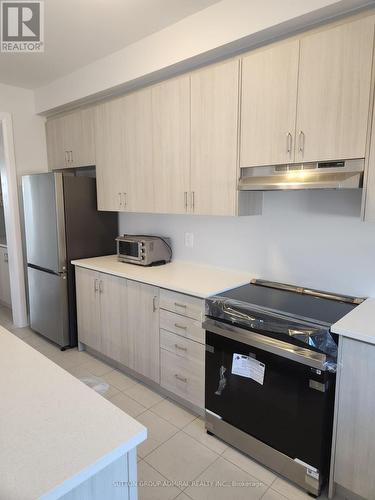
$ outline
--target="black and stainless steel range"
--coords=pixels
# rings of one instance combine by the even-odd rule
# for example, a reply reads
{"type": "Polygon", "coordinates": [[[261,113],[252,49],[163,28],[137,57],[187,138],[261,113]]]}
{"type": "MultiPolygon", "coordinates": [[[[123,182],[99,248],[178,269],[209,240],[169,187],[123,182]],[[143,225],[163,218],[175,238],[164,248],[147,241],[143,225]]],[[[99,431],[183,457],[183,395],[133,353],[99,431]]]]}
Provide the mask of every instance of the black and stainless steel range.
{"type": "Polygon", "coordinates": [[[337,356],[337,336],[330,331],[331,326],[360,303],[363,299],[335,295],[262,280],[254,280],[250,283],[206,300],[206,319],[203,325],[206,331],[205,404],[206,429],[297,484],[313,495],[318,496],[328,475],[331,445],[337,356]]]}

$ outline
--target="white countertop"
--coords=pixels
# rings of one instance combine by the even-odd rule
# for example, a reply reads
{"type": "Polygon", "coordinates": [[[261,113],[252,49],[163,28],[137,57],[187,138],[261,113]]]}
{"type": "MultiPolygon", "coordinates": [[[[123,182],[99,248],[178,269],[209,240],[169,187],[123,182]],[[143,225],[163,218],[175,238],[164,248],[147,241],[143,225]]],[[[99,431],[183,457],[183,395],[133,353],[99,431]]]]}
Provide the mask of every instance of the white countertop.
{"type": "Polygon", "coordinates": [[[116,256],[105,256],[95,258],[76,260],[72,261],[72,264],[94,270],[157,286],[163,288],[202,298],[210,296],[250,282],[255,275],[247,272],[241,272],[200,265],[184,261],[174,261],[165,265],[150,267],[146,267],[119,262],[116,256]]]}
{"type": "Polygon", "coordinates": [[[358,340],[373,344],[375,344],[375,298],[368,298],[363,303],[358,306],[332,326],[330,330],[339,335],[358,340]]]}
{"type": "Polygon", "coordinates": [[[5,329],[0,326],[0,498],[10,500],[36,499],[42,496],[46,499],[57,498],[123,455],[146,439],[146,428],[64,370],[5,329]]]}

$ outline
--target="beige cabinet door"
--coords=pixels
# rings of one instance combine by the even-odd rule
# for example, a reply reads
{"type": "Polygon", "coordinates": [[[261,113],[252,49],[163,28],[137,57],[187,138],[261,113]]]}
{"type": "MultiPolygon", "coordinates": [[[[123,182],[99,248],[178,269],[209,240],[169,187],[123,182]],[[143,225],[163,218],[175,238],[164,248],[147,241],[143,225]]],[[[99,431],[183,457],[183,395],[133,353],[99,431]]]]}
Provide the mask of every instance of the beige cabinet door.
{"type": "Polygon", "coordinates": [[[99,210],[116,211],[125,210],[125,205],[126,177],[124,150],[124,99],[120,98],[98,105],[95,109],[95,142],[97,197],[99,210]]]}
{"type": "Polygon", "coordinates": [[[341,357],[339,365],[339,385],[337,407],[337,429],[334,468],[334,481],[359,497],[369,499],[375,499],[375,428],[374,424],[375,418],[375,394],[373,384],[375,377],[375,346],[347,338],[339,338],[342,343],[341,350],[341,357]]]}
{"type": "Polygon", "coordinates": [[[4,305],[10,307],[11,305],[10,277],[9,273],[8,252],[7,248],[3,247],[0,247],[0,302],[4,305]]]}
{"type": "Polygon", "coordinates": [[[288,42],[280,43],[268,48],[259,50],[243,58],[242,65],[241,127],[240,167],[282,164],[292,162],[294,158],[294,146],[298,72],[299,46],[298,39],[288,42]]]}
{"type": "Polygon", "coordinates": [[[147,88],[133,93],[124,97],[123,119],[124,127],[124,168],[126,169],[125,204],[125,210],[135,212],[154,212],[154,186],[155,180],[153,172],[152,151],[152,121],[151,88],[147,88]]]}
{"type": "Polygon", "coordinates": [[[76,277],[76,293],[77,311],[78,339],[79,341],[100,352],[102,351],[101,330],[100,307],[99,289],[100,273],[80,267],[76,267],[75,275],[76,277]]]}
{"type": "Polygon", "coordinates": [[[239,60],[231,60],[191,73],[191,197],[190,202],[193,213],[213,215],[236,215],[236,187],[238,166],[237,162],[238,142],[238,116],[239,60]]]}
{"type": "Polygon", "coordinates": [[[187,209],[190,173],[190,79],[188,75],[167,81],[152,87],[152,127],[153,173],[155,181],[155,200],[154,211],[158,213],[185,213],[187,209]]]}
{"type": "Polygon", "coordinates": [[[160,347],[159,338],[159,311],[158,307],[159,289],[153,286],[133,281],[127,280],[127,324],[129,344],[129,362],[128,366],[140,374],[160,384],[160,372],[159,351],[160,347]]]}
{"type": "Polygon", "coordinates": [[[92,166],[96,164],[95,151],[95,132],[94,128],[95,122],[95,107],[91,107],[80,110],[80,133],[75,138],[72,156],[73,163],[77,166],[92,166]]]}
{"type": "Polygon", "coordinates": [[[67,167],[67,154],[64,148],[63,125],[63,120],[60,118],[47,119],[46,126],[47,154],[48,158],[48,165],[51,170],[64,168],[67,167]]]}
{"type": "Polygon", "coordinates": [[[129,357],[127,319],[127,280],[123,278],[106,274],[100,273],[99,282],[100,305],[101,325],[101,352],[108,357],[127,366],[129,365],[129,357]]]}
{"type": "Polygon", "coordinates": [[[364,158],[365,152],[370,93],[371,70],[374,34],[374,16],[350,22],[306,36],[301,39],[297,113],[296,146],[296,161],[311,161],[356,158],[364,158]]]}

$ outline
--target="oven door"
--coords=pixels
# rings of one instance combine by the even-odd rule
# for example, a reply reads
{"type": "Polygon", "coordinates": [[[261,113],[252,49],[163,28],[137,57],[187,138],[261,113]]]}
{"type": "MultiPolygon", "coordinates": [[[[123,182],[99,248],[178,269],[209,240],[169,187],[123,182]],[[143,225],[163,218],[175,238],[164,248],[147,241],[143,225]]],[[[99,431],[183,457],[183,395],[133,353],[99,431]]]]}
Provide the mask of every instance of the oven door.
{"type": "Polygon", "coordinates": [[[335,378],[335,374],[325,371],[325,355],[318,353],[227,324],[212,320],[208,320],[203,324],[206,329],[205,400],[205,408],[228,423],[294,460],[298,460],[316,468],[322,473],[328,469],[332,428],[335,378]]]}
{"type": "Polygon", "coordinates": [[[117,238],[117,250],[118,256],[127,261],[131,262],[133,261],[138,262],[142,261],[143,254],[142,253],[142,242],[136,240],[121,238],[117,238]]]}

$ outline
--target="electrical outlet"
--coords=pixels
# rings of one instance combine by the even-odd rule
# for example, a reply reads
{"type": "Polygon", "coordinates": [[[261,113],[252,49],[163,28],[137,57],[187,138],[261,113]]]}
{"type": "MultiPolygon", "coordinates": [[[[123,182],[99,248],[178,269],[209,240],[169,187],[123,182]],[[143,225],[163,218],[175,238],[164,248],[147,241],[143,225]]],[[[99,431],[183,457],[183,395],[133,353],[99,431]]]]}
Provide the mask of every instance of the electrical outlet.
{"type": "Polygon", "coordinates": [[[194,234],[192,233],[185,233],[185,246],[191,248],[193,248],[194,244],[194,234]]]}

